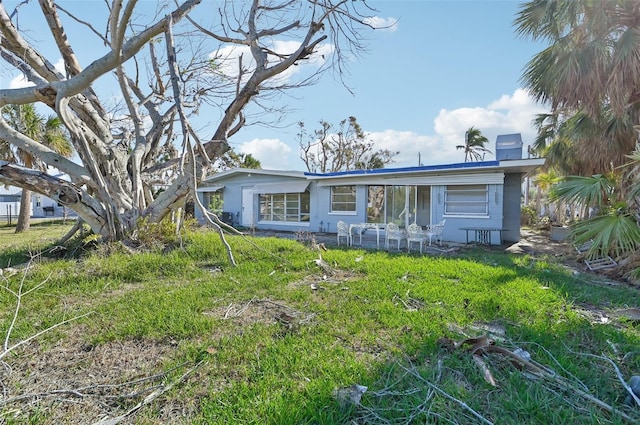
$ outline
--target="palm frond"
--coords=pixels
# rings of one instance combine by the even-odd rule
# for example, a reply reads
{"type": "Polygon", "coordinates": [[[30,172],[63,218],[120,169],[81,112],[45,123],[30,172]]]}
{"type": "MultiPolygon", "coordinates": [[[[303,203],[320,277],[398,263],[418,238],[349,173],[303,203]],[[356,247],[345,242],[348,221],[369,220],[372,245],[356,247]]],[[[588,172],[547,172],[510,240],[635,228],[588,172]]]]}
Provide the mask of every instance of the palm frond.
{"type": "Polygon", "coordinates": [[[590,177],[576,176],[571,176],[551,188],[550,200],[554,201],[558,200],[569,203],[574,203],[588,206],[603,207],[611,204],[612,198],[615,193],[615,184],[607,177],[603,175],[595,175],[590,177]]]}
{"type": "Polygon", "coordinates": [[[611,214],[599,216],[592,219],[576,222],[571,228],[571,235],[577,244],[581,244],[592,240],[592,245],[586,256],[592,259],[604,255],[610,255],[616,257],[622,256],[635,251],[640,247],[640,228],[637,223],[635,217],[626,213],[619,213],[615,211],[611,214]]]}

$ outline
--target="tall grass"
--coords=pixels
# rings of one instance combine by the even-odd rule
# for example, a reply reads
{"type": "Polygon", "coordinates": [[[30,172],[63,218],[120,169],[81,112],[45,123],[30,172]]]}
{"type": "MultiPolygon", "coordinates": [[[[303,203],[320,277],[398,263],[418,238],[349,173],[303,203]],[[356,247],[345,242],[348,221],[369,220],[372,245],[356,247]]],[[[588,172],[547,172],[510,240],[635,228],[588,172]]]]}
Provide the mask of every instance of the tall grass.
{"type": "MultiPolygon", "coordinates": [[[[165,360],[165,369],[187,362],[200,364],[197,373],[164,398],[163,403],[193,406],[181,423],[271,423],[275,424],[398,423],[482,423],[458,399],[492,423],[596,424],[625,422],[617,412],[609,413],[552,383],[531,377],[500,356],[484,356],[499,386],[490,386],[467,349],[452,349],[442,341],[456,341],[494,329],[503,329],[495,343],[510,350],[520,348],[604,402],[619,407],[622,388],[608,363],[586,355],[605,355],[614,360],[626,377],[640,370],[639,335],[636,323],[615,320],[603,321],[584,312],[584,305],[606,311],[639,304],[637,289],[607,286],[570,271],[550,260],[478,250],[456,257],[435,257],[332,248],[321,256],[337,272],[327,273],[316,266],[319,253],[300,243],[286,239],[228,237],[239,267],[229,265],[223,246],[214,233],[191,233],[183,247],[167,253],[93,255],[78,261],[44,262],[28,274],[27,287],[48,279],[46,285],[25,301],[14,337],[23,338],[49,323],[71,315],[93,310],[94,314],[74,325],[82,329],[82,343],[92,347],[131,340],[148,340],[171,347],[171,356],[165,360]],[[367,386],[360,405],[346,404],[335,398],[335,390],[355,384],[367,386]],[[448,398],[432,389],[435,384],[448,398]]],[[[160,423],[160,408],[151,404],[136,415],[140,423],[160,423]]],[[[0,291],[2,330],[12,314],[12,296],[0,291]]],[[[51,345],[66,343],[72,333],[59,332],[47,338],[51,345]]],[[[40,412],[36,423],[45,423],[53,417],[52,408],[40,412]]],[[[14,276],[5,284],[15,287],[21,276],[14,276]]],[[[123,409],[140,400],[135,399],[123,404],[123,409]]],[[[19,352],[13,361],[23,361],[19,352]]],[[[625,414],[639,416],[628,409],[625,414]]]]}

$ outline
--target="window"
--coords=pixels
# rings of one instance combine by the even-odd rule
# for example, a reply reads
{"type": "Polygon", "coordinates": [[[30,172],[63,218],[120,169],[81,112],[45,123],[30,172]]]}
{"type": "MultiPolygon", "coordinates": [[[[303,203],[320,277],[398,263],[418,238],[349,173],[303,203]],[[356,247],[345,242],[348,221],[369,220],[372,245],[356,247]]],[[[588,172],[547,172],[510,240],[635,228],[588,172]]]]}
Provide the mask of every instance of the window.
{"type": "Polygon", "coordinates": [[[302,193],[260,194],[260,221],[291,222],[309,222],[310,216],[310,194],[308,190],[302,193]]]}
{"type": "Polygon", "coordinates": [[[367,220],[368,223],[384,223],[385,217],[385,186],[368,186],[367,220]]]}
{"type": "Polygon", "coordinates": [[[356,191],[355,186],[335,186],[331,188],[331,212],[356,212],[356,191]]]}
{"type": "Polygon", "coordinates": [[[484,216],[488,215],[488,185],[459,185],[457,186],[447,186],[445,192],[445,214],[450,215],[473,215],[484,216]]]}

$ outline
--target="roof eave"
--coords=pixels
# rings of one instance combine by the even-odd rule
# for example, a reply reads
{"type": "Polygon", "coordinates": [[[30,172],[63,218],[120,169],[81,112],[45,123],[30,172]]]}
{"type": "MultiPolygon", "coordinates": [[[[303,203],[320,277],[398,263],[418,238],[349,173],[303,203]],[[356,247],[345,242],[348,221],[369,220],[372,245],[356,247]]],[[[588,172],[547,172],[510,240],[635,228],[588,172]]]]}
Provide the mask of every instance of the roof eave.
{"type": "Polygon", "coordinates": [[[510,160],[496,161],[473,162],[432,166],[409,167],[392,169],[356,170],[348,172],[326,173],[304,173],[309,180],[315,180],[361,178],[365,176],[396,176],[419,175],[445,174],[466,173],[482,171],[489,172],[503,171],[506,172],[519,172],[528,173],[533,171],[543,165],[545,160],[544,158],[535,158],[533,159],[510,160]]]}

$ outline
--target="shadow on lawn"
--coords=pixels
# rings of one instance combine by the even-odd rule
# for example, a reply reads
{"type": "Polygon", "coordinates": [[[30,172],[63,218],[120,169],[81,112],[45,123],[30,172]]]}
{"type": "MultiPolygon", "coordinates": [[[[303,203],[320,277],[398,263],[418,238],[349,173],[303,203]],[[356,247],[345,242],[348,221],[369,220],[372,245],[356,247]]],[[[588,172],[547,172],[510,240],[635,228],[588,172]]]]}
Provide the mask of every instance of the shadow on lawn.
{"type": "Polygon", "coordinates": [[[0,226],[0,236],[6,241],[0,248],[0,268],[12,267],[26,263],[36,256],[41,256],[59,258],[59,248],[56,241],[60,239],[68,229],[64,230],[64,225],[69,225],[69,229],[74,224],[69,220],[46,220],[32,222],[28,231],[16,234],[15,231],[15,225],[6,225],[0,226]]]}

